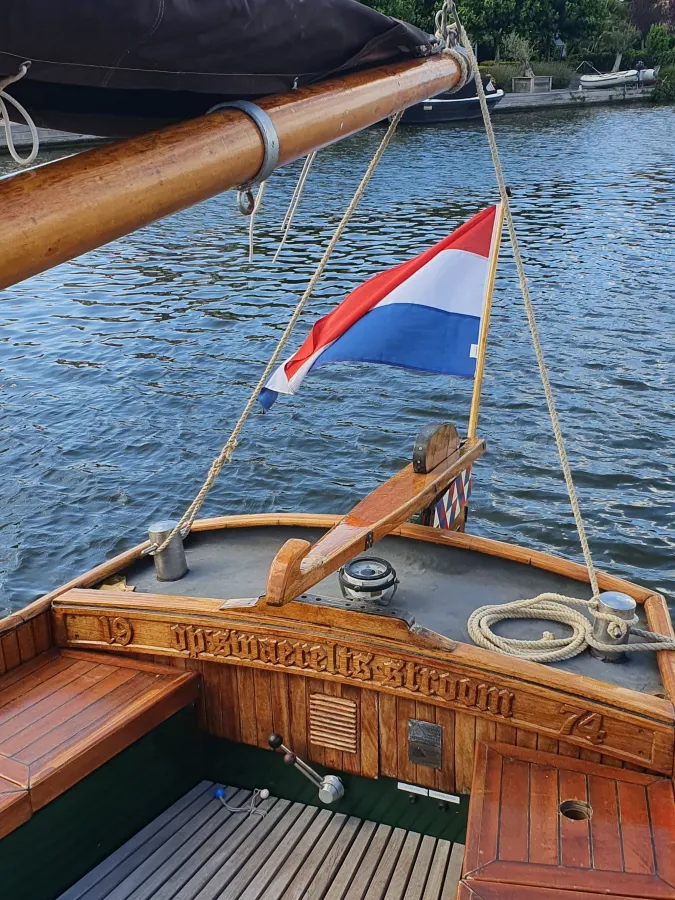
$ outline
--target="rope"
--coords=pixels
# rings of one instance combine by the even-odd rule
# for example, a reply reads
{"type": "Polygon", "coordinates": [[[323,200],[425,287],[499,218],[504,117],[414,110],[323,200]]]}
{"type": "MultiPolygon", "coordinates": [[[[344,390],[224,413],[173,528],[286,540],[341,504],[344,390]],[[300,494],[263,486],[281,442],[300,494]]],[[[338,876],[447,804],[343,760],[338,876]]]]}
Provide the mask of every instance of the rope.
{"type": "Polygon", "coordinates": [[[4,127],[8,151],[15,162],[21,165],[30,165],[37,157],[39,150],[39,136],[35,125],[30,115],[20,102],[10,95],[4,89],[24,77],[31,63],[26,60],[19,68],[18,74],[0,80],[0,120],[4,127]],[[31,133],[32,147],[30,154],[26,157],[20,156],[15,145],[12,133],[12,124],[8,110],[7,103],[13,106],[23,117],[31,133]]]}
{"type": "Polygon", "coordinates": [[[262,181],[259,187],[251,213],[249,220],[248,232],[249,242],[249,263],[253,263],[254,241],[254,219],[262,200],[267,181],[262,181]]]}
{"type": "Polygon", "coordinates": [[[556,662],[576,656],[589,646],[603,652],[637,652],[675,649],[675,639],[637,628],[637,615],[629,621],[601,611],[598,607],[599,587],[571,472],[536,322],[509,202],[509,192],[505,183],[494,132],[476,57],[465,29],[458,17],[453,0],[445,0],[438,21],[439,30],[445,29],[445,39],[452,32],[447,20],[452,15],[460,41],[468,57],[474,78],[512,248],[529,327],[566,486],[592,590],[592,599],[588,601],[550,593],[541,594],[534,598],[481,607],[473,612],[468,621],[469,634],[474,642],[484,648],[539,662],[556,662]],[[572,636],[556,639],[546,631],[541,640],[531,641],[499,637],[490,628],[495,622],[514,618],[541,619],[560,622],[572,628],[572,636]],[[578,606],[594,619],[607,621],[609,637],[619,638],[627,633],[643,638],[641,642],[622,644],[610,644],[597,641],[592,634],[592,621],[572,606],[578,606]]]}
{"type": "Polygon", "coordinates": [[[258,815],[262,820],[266,815],[268,811],[259,808],[259,803],[263,801],[269,797],[269,791],[265,789],[254,789],[248,802],[244,805],[237,807],[230,805],[225,798],[225,792],[223,788],[217,788],[215,795],[227,810],[233,813],[247,813],[247,816],[258,815]]]}
{"type": "Polygon", "coordinates": [[[542,663],[559,662],[576,656],[590,646],[601,652],[622,652],[630,653],[661,650],[675,650],[675,640],[635,627],[639,620],[635,614],[630,621],[599,611],[596,600],[588,601],[553,593],[543,593],[534,598],[515,601],[506,604],[486,605],[475,610],[468,619],[468,631],[472,640],[480,647],[524,659],[542,663]],[[501,637],[491,629],[496,622],[510,619],[534,619],[554,621],[567,625],[572,629],[572,634],[563,638],[554,638],[550,632],[545,632],[540,640],[527,640],[501,637]],[[628,633],[643,638],[640,642],[618,644],[598,641],[592,634],[593,624],[585,614],[571,607],[577,606],[593,618],[608,621],[608,632],[611,637],[620,638],[628,633]]]}
{"type": "Polygon", "coordinates": [[[311,167],[318,152],[313,150],[305,159],[298,181],[296,185],[290,202],[281,225],[282,234],[279,245],[273,258],[272,263],[276,262],[281,251],[288,236],[294,215],[300,200],[301,195],[311,167]]]}
{"type": "Polygon", "coordinates": [[[212,463],[205,480],[194,499],[177,524],[161,544],[155,548],[148,548],[148,552],[153,554],[162,551],[179,532],[183,535],[188,534],[209,491],[225,464],[229,462],[236,447],[239,435],[259,395],[278,360],[300,316],[327,264],[331,255],[352,215],[375,169],[392,138],[402,116],[402,111],[393,117],[385,134],[358,186],[350,203],[337,226],[311,279],[300,300],[296,306],[276,347],[265,367],[228,439],[212,463]]]}
{"type": "Polygon", "coordinates": [[[476,57],[464,27],[457,17],[453,0],[444,0],[443,8],[452,13],[458,28],[460,40],[467,54],[473,74],[490,149],[501,200],[504,207],[506,222],[534,349],[565,482],[594,598],[598,596],[599,590],[597,578],[569,464],[544,357],[538,334],[535,317],[509,202],[509,194],[504,178],[493,128],[476,57]]]}

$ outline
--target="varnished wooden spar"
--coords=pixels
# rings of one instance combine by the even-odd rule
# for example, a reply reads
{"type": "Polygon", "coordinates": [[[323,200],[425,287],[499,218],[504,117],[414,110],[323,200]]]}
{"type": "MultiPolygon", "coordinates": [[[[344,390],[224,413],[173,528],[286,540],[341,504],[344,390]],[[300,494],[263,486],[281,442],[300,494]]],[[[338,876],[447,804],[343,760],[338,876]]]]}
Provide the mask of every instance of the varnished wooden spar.
{"type": "MultiPolygon", "coordinates": [[[[256,125],[242,111],[224,110],[112,145],[104,146],[0,182],[0,245],[4,248],[0,261],[0,288],[6,287],[253,178],[262,166],[263,143],[256,125]]],[[[311,87],[260,100],[259,105],[270,115],[279,136],[279,165],[283,165],[382,120],[396,112],[454,86],[461,76],[455,59],[444,54],[421,60],[408,61],[336,78],[311,87]]]]}
{"type": "MultiPolygon", "coordinates": [[[[377,488],[361,501],[323,537],[313,547],[305,540],[293,539],[287,541],[275,557],[270,567],[267,582],[265,600],[269,605],[279,606],[297,597],[338,568],[358,553],[368,548],[430,503],[451,484],[453,480],[484,453],[485,443],[477,438],[468,438],[461,449],[453,450],[441,463],[434,457],[435,468],[419,474],[414,464],[410,464],[377,488]]],[[[444,450],[449,451],[452,445],[447,444],[444,450]]]]}

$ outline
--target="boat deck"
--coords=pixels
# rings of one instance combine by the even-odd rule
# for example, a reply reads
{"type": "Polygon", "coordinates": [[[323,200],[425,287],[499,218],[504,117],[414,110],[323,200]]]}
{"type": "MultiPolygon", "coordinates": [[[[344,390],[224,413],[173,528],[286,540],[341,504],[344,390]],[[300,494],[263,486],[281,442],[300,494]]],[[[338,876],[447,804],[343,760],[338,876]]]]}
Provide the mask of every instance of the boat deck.
{"type": "MultiPolygon", "coordinates": [[[[490,556],[478,552],[394,536],[387,536],[376,544],[373,554],[392,563],[400,582],[390,607],[369,609],[357,602],[347,602],[342,599],[337,574],[333,573],[313,588],[311,596],[303,595],[302,601],[400,617],[411,623],[415,622],[448,638],[471,644],[466,622],[475,609],[487,604],[508,602],[549,592],[589,599],[592,594],[588,585],[522,562],[490,556]]],[[[132,565],[126,573],[128,583],[138,592],[209,598],[257,598],[265,592],[266,575],[277,551],[291,537],[315,542],[325,531],[308,527],[266,526],[219,530],[192,534],[185,543],[189,570],[185,577],[173,582],[157,582],[151,558],[145,557],[132,565]]],[[[575,658],[556,663],[555,668],[649,694],[663,692],[655,653],[634,653],[624,665],[609,665],[586,652],[575,658]]],[[[496,629],[502,636],[538,640],[546,629],[559,638],[569,633],[568,627],[549,621],[511,620],[500,623],[496,629]]],[[[643,628],[647,626],[643,608],[637,610],[643,628]]]]}
{"type": "MultiPolygon", "coordinates": [[[[305,805],[271,797],[258,805],[265,815],[230,811],[215,795],[216,784],[204,780],[63,894],[59,900],[233,900],[257,900],[268,896],[280,900],[430,900],[455,900],[464,850],[463,845],[305,805]]],[[[224,796],[230,807],[250,806],[252,792],[228,787],[224,796]]]]}

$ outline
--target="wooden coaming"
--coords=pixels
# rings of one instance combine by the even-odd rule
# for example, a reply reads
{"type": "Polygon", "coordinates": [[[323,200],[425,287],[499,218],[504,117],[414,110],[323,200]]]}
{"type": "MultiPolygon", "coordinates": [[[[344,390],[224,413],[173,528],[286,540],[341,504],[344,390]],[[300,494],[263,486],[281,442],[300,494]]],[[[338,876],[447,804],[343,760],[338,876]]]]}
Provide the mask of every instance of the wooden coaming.
{"type": "MultiPolygon", "coordinates": [[[[450,661],[463,675],[532,698],[532,719],[493,716],[478,709],[439,702],[437,698],[405,693],[350,677],[269,665],[269,680],[258,677],[259,692],[265,684],[262,708],[268,724],[270,709],[273,729],[290,735],[294,749],[315,762],[342,767],[349,772],[375,778],[379,774],[399,778],[410,769],[403,751],[404,729],[397,724],[415,707],[415,717],[443,725],[442,772],[413,766],[418,783],[449,791],[468,791],[471,785],[473,753],[477,741],[494,740],[594,762],[664,771],[673,760],[673,709],[670,701],[675,695],[674,653],[657,654],[668,702],[535,664],[506,658],[417,629],[412,634],[404,622],[294,603],[277,608],[219,611],[220,600],[125,594],[118,608],[116,593],[89,592],[67,595],[70,603],[77,597],[75,615],[100,614],[110,619],[116,607],[124,619],[132,608],[147,618],[199,627],[215,628],[264,626],[269,634],[281,631],[303,641],[338,631],[345,641],[366,640],[365,652],[372,652],[373,641],[391,655],[393,650],[415,657],[416,665],[450,661]],[[356,754],[328,750],[307,744],[308,677],[315,689],[358,702],[359,744],[356,754]],[[559,701],[561,692],[582,705],[581,712],[604,716],[598,734],[605,729],[605,716],[618,717],[621,741],[628,751],[593,742],[596,719],[581,734],[561,734],[554,728],[541,726],[548,714],[539,699],[552,694],[559,701]],[[630,733],[631,716],[647,722],[648,733],[658,731],[658,751],[652,764],[637,756],[630,733]]],[[[203,675],[204,688],[198,700],[202,724],[210,733],[265,747],[267,735],[257,721],[254,668],[263,666],[256,660],[210,660],[208,655],[171,650],[153,639],[145,646],[110,644],[111,631],[104,641],[83,642],[87,647],[123,653],[203,675]]],[[[11,670],[51,646],[51,604],[75,587],[90,587],[121,571],[141,556],[145,542],[92,569],[0,623],[0,672],[11,670]]],[[[391,534],[510,559],[587,582],[585,567],[550,555],[483,538],[404,523],[391,534]]],[[[340,521],[339,516],[274,514],[203,519],[195,523],[194,531],[285,525],[330,528],[340,521]]],[[[621,589],[643,604],[650,628],[668,633],[669,617],[663,597],[610,575],[599,573],[600,589],[621,589]]],[[[64,609],[53,614],[63,624],[64,609]]]]}
{"type": "MultiPolygon", "coordinates": [[[[207,728],[235,738],[231,725],[222,726],[225,707],[236,719],[234,707],[239,703],[239,740],[264,746],[276,717],[293,729],[291,703],[279,698],[289,698],[296,679],[322,683],[325,695],[342,696],[341,690],[376,695],[379,710],[389,694],[396,700],[397,746],[394,766],[388,748],[379,745],[380,773],[404,778],[403,726],[418,704],[428,710],[429,722],[443,716],[452,745],[454,784],[464,791],[469,788],[475,741],[511,735],[514,743],[535,747],[539,738],[548,742],[545,748],[569,753],[603,755],[658,772],[672,772],[675,716],[669,701],[525,661],[514,660],[471,646],[452,642],[428,632],[417,633],[400,620],[304,604],[288,604],[272,614],[269,607],[221,610],[220,601],[167,596],[72,590],[53,603],[54,640],[62,646],[146,654],[199,668],[204,675],[207,728]],[[232,675],[217,675],[215,670],[236,667],[237,698],[232,696],[232,675]],[[209,712],[209,696],[218,697],[218,711],[209,712]]],[[[348,754],[308,746],[309,757],[338,769],[348,754]]],[[[296,739],[304,728],[296,726],[296,739]]]]}

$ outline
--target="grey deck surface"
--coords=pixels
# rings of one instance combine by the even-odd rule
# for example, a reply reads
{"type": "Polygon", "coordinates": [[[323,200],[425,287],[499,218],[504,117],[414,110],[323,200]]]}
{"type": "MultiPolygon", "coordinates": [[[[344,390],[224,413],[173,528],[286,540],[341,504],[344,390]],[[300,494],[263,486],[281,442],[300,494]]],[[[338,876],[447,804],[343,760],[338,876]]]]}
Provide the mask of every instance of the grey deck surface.
{"type": "MultiPolygon", "coordinates": [[[[275,900],[455,900],[464,849],[462,845],[298,803],[271,797],[259,805],[266,817],[230,812],[214,794],[215,784],[206,781],[199,784],[61,896],[60,900],[231,900],[256,900],[269,897],[275,900]]],[[[227,787],[226,798],[231,807],[249,804],[251,792],[227,787]]]]}
{"type": "MultiPolygon", "coordinates": [[[[468,643],[467,621],[472,611],[481,606],[532,597],[547,591],[587,599],[591,596],[589,585],[520,563],[489,556],[482,553],[388,535],[367,554],[387,559],[396,570],[400,583],[391,605],[391,611],[449,638],[468,643]]],[[[261,596],[264,592],[267,572],[276,553],[288,538],[299,538],[314,542],[324,533],[316,528],[269,526],[239,529],[230,529],[193,534],[186,543],[189,573],[176,582],[157,582],[152,561],[148,556],[127,570],[127,580],[140,591],[187,596],[229,599],[261,596]]],[[[576,658],[556,664],[556,668],[652,694],[663,691],[655,653],[635,653],[623,664],[604,663],[586,652],[576,658]]],[[[538,640],[545,629],[559,636],[569,635],[569,629],[556,623],[519,620],[513,620],[497,624],[496,631],[506,636],[538,640]]],[[[312,594],[327,598],[342,598],[336,573],[312,588],[312,594]]]]}

